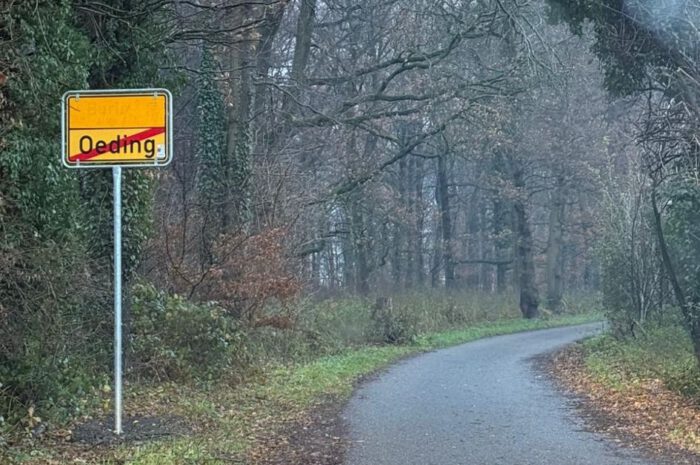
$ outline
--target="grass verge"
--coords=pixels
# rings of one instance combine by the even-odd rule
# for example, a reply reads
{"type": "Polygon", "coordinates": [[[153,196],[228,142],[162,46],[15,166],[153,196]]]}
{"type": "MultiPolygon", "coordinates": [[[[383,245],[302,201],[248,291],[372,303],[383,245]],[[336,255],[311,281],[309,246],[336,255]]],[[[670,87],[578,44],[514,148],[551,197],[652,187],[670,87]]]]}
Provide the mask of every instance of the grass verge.
{"type": "Polygon", "coordinates": [[[700,368],[693,353],[691,341],[686,331],[677,324],[658,327],[650,327],[636,338],[618,339],[605,335],[591,339],[583,344],[587,368],[597,380],[612,388],[623,390],[652,379],[659,380],[669,389],[678,393],[696,399],[700,404],[700,368]]]}
{"type": "Polygon", "coordinates": [[[155,442],[94,448],[83,447],[57,440],[50,444],[36,443],[28,454],[26,445],[7,459],[15,463],[39,464],[82,463],[113,465],[215,465],[237,463],[265,463],[256,445],[258,439],[302,418],[317,405],[330,398],[341,402],[349,397],[357,380],[384,367],[405,356],[475,340],[480,338],[523,331],[587,323],[601,319],[600,314],[583,314],[539,320],[512,319],[475,325],[464,329],[439,332],[419,336],[413,344],[362,347],[323,357],[307,363],[286,365],[272,364],[261,368],[257,374],[243,384],[227,385],[223,383],[207,388],[166,384],[150,387],[131,388],[126,404],[130,414],[176,415],[186,418],[193,434],[155,442]]]}
{"type": "Polygon", "coordinates": [[[694,356],[688,334],[678,325],[649,327],[635,338],[617,339],[607,334],[586,340],[579,345],[558,355],[554,363],[554,373],[565,386],[583,397],[592,413],[593,427],[610,433],[622,440],[641,444],[653,451],[665,451],[671,454],[682,453],[675,463],[690,463],[684,454],[690,454],[695,464],[700,453],[700,368],[694,356]]]}

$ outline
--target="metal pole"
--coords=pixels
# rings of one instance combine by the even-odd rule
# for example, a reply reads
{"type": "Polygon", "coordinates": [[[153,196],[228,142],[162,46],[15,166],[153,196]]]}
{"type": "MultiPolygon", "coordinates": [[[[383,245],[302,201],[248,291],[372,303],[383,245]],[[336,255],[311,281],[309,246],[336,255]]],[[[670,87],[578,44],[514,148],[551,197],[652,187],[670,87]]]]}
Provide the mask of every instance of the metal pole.
{"type": "Polygon", "coordinates": [[[121,195],[121,173],[122,169],[120,166],[112,167],[113,179],[113,189],[114,211],[113,221],[114,231],[114,391],[115,413],[115,433],[118,435],[122,434],[122,268],[121,223],[122,216],[121,195]]]}

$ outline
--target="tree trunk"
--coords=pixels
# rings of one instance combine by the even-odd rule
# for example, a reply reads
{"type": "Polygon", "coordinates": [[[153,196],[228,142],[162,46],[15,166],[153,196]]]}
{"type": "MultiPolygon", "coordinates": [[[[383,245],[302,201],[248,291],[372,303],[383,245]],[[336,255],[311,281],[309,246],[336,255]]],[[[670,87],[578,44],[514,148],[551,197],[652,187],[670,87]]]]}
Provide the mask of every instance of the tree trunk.
{"type": "Polygon", "coordinates": [[[352,224],[351,228],[355,253],[356,270],[355,277],[356,293],[363,295],[369,294],[369,269],[366,230],[366,226],[364,223],[364,216],[358,207],[357,203],[353,201],[352,212],[352,224]]]}
{"type": "MultiPolygon", "coordinates": [[[[433,236],[433,241],[432,260],[430,273],[431,277],[431,287],[434,289],[438,288],[440,284],[440,274],[442,262],[442,221],[438,216],[435,220],[433,236]]],[[[436,191],[436,201],[438,196],[436,191]]]]}
{"type": "Polygon", "coordinates": [[[451,289],[456,287],[454,256],[454,247],[452,235],[452,220],[450,208],[450,200],[449,196],[447,164],[446,155],[442,155],[437,158],[438,162],[437,182],[436,187],[441,221],[442,237],[442,243],[441,245],[442,251],[445,281],[445,287],[451,289]]]}
{"type": "Polygon", "coordinates": [[[326,251],[327,262],[328,278],[328,288],[333,291],[336,287],[336,250],[334,241],[330,241],[328,247],[326,251]]]}
{"type": "MultiPolygon", "coordinates": [[[[405,221],[400,218],[394,222],[393,249],[392,265],[393,281],[394,289],[401,289],[404,278],[408,278],[409,265],[406,264],[406,258],[403,253],[405,242],[406,244],[408,228],[405,221]]],[[[407,189],[406,191],[408,162],[405,157],[398,162],[398,176],[396,184],[400,209],[404,211],[409,208],[407,200],[407,189]]]]}
{"type": "Polygon", "coordinates": [[[310,57],[311,43],[314,25],[316,0],[301,0],[300,8],[295,35],[295,46],[290,75],[293,86],[284,98],[282,113],[288,117],[293,99],[298,98],[306,80],[306,68],[310,57]]]}
{"type": "Polygon", "coordinates": [[[403,192],[405,207],[407,214],[406,228],[407,232],[406,237],[406,246],[405,260],[406,264],[405,285],[407,289],[411,288],[415,283],[415,256],[413,248],[415,245],[415,239],[416,231],[415,226],[416,204],[414,196],[414,190],[412,185],[415,177],[415,157],[408,157],[407,169],[404,177],[402,181],[404,184],[403,192]]]}
{"type": "Polygon", "coordinates": [[[528,223],[525,204],[523,200],[525,186],[523,168],[518,166],[513,169],[514,186],[518,189],[518,195],[513,204],[513,208],[516,239],[516,257],[518,275],[520,310],[525,318],[531,319],[539,317],[539,299],[535,281],[535,272],[532,237],[530,227],[528,223]]]}
{"type": "Polygon", "coordinates": [[[424,172],[424,160],[421,158],[416,158],[415,177],[413,186],[414,190],[414,209],[415,219],[413,241],[410,252],[414,255],[415,282],[418,286],[422,286],[425,281],[425,268],[423,248],[424,209],[423,194],[424,172]]]}
{"type": "Polygon", "coordinates": [[[402,226],[398,221],[393,222],[392,246],[391,269],[393,285],[395,289],[399,289],[401,286],[402,263],[401,262],[401,245],[403,241],[402,226]]]}
{"type": "Polygon", "coordinates": [[[563,292],[562,285],[562,254],[563,232],[564,210],[564,199],[563,180],[558,176],[556,183],[556,187],[552,194],[548,228],[549,230],[547,249],[546,278],[547,284],[547,304],[549,309],[555,313],[560,313],[563,292]]]}
{"type": "MultiPolygon", "coordinates": [[[[231,98],[227,118],[226,161],[223,166],[225,191],[220,214],[221,233],[225,233],[242,225],[247,210],[250,161],[250,131],[251,109],[253,90],[253,44],[252,31],[246,31],[241,33],[237,43],[231,46],[228,57],[229,61],[230,75],[228,82],[231,98]]],[[[231,20],[232,27],[240,27],[243,21],[252,14],[252,6],[244,5],[240,10],[240,14],[232,15],[231,20]]]]}
{"type": "Polygon", "coordinates": [[[656,191],[656,184],[652,187],[651,194],[651,199],[654,217],[655,230],[660,249],[665,270],[683,317],[686,326],[689,332],[694,349],[696,358],[700,363],[700,318],[694,312],[687,300],[681,286],[669,252],[663,229],[661,214],[657,204],[656,191]]]}
{"type": "MultiPolygon", "coordinates": [[[[478,212],[479,197],[478,192],[474,192],[469,198],[469,206],[464,213],[464,224],[465,238],[464,236],[465,249],[463,257],[483,258],[479,250],[479,239],[478,235],[479,229],[479,210],[478,212]]],[[[481,264],[469,264],[464,267],[463,279],[469,289],[478,289],[480,285],[480,276],[481,264]]]]}
{"type": "MultiPolygon", "coordinates": [[[[486,205],[482,200],[479,212],[479,224],[478,243],[479,257],[485,259],[488,253],[487,251],[490,247],[487,247],[488,242],[487,223],[487,209],[486,205]]],[[[480,289],[485,292],[493,292],[493,275],[491,265],[483,263],[480,266],[480,289]]]]}
{"type": "Polygon", "coordinates": [[[316,0],[301,0],[300,10],[297,25],[294,54],[291,73],[291,77],[298,85],[304,83],[305,71],[309,60],[314,22],[316,5],[316,0]]]}
{"type": "MultiPolygon", "coordinates": [[[[512,256],[513,242],[512,244],[513,237],[512,233],[513,225],[512,205],[501,194],[497,194],[493,201],[493,230],[495,255],[496,259],[499,263],[496,266],[496,292],[501,293],[506,292],[508,266],[505,262],[509,256],[512,256]]],[[[499,177],[504,180],[508,178],[507,161],[505,156],[501,151],[497,151],[494,155],[492,168],[495,174],[499,177]]]]}
{"type": "Polygon", "coordinates": [[[507,277],[508,265],[503,262],[511,249],[509,229],[511,229],[512,217],[505,201],[501,199],[497,199],[494,203],[494,224],[495,248],[496,258],[499,262],[496,266],[496,290],[499,294],[505,292],[507,285],[507,277]]]}
{"type": "Polygon", "coordinates": [[[342,258],[342,266],[343,286],[347,289],[353,289],[356,287],[355,258],[355,249],[351,210],[352,208],[350,200],[349,201],[344,202],[344,224],[348,232],[342,236],[341,244],[342,248],[341,254],[342,258]]]}
{"type": "MultiPolygon", "coordinates": [[[[271,87],[268,82],[270,68],[273,64],[273,44],[281,25],[288,2],[284,1],[276,1],[275,3],[264,7],[264,16],[262,24],[258,29],[259,39],[255,45],[257,50],[256,59],[256,66],[257,82],[255,82],[255,92],[253,106],[253,116],[264,115],[266,100],[269,101],[271,95],[270,91],[271,87]]],[[[261,119],[257,125],[258,133],[255,139],[255,147],[253,153],[257,156],[269,154],[276,138],[276,134],[279,129],[276,114],[268,114],[269,118],[261,119]]]]}
{"type": "MultiPolygon", "coordinates": [[[[258,50],[257,57],[256,70],[258,79],[262,81],[268,78],[269,71],[272,64],[272,46],[282,21],[287,3],[286,1],[281,1],[273,5],[266,7],[263,23],[259,29],[260,37],[257,46],[258,50]]],[[[259,81],[256,85],[256,89],[254,102],[255,114],[261,114],[263,109],[266,91],[270,85],[259,81]]]]}

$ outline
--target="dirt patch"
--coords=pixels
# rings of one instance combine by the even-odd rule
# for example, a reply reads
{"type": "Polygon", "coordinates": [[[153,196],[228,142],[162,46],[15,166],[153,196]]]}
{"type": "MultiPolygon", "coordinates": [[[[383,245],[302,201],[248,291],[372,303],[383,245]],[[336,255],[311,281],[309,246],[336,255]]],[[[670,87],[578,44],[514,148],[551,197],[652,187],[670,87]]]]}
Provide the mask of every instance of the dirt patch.
{"type": "Polygon", "coordinates": [[[538,357],[534,362],[538,370],[545,373],[559,388],[572,395],[573,403],[589,428],[593,431],[607,434],[614,440],[648,452],[654,459],[668,465],[700,465],[700,409],[690,400],[665,388],[661,380],[649,380],[622,390],[613,389],[593,379],[586,369],[582,349],[577,344],[557,352],[538,357]]]}
{"type": "Polygon", "coordinates": [[[341,415],[345,404],[343,400],[330,397],[321,401],[301,419],[283,426],[278,430],[258,436],[255,447],[248,454],[249,463],[259,465],[342,465],[347,446],[346,436],[347,427],[341,415]]]}
{"type": "Polygon", "coordinates": [[[116,435],[113,430],[114,426],[114,419],[109,417],[102,419],[93,420],[77,425],[72,431],[71,441],[82,444],[97,445],[110,445],[122,443],[143,442],[160,439],[165,437],[186,435],[190,432],[184,421],[180,417],[170,416],[135,416],[125,418],[123,424],[123,435],[116,435]]]}

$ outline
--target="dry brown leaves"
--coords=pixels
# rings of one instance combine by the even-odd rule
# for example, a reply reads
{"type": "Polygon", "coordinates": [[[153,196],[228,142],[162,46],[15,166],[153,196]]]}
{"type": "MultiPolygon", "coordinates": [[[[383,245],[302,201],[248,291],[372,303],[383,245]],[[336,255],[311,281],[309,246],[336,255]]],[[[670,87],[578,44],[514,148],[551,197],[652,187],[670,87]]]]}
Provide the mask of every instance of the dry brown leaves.
{"type": "Polygon", "coordinates": [[[651,379],[635,383],[622,389],[614,389],[594,379],[586,369],[583,354],[580,348],[574,347],[559,352],[552,358],[548,368],[550,372],[559,383],[582,399],[584,409],[589,410],[594,428],[610,434],[618,439],[627,440],[661,454],[678,453],[683,457],[676,459],[678,463],[700,464],[700,408],[689,399],[667,389],[661,380],[651,379]]]}
{"type": "Polygon", "coordinates": [[[296,420],[258,434],[254,441],[255,445],[248,453],[248,463],[258,465],[342,465],[346,444],[344,438],[345,434],[344,430],[345,426],[340,414],[344,403],[336,399],[330,398],[324,400],[296,420]]]}

